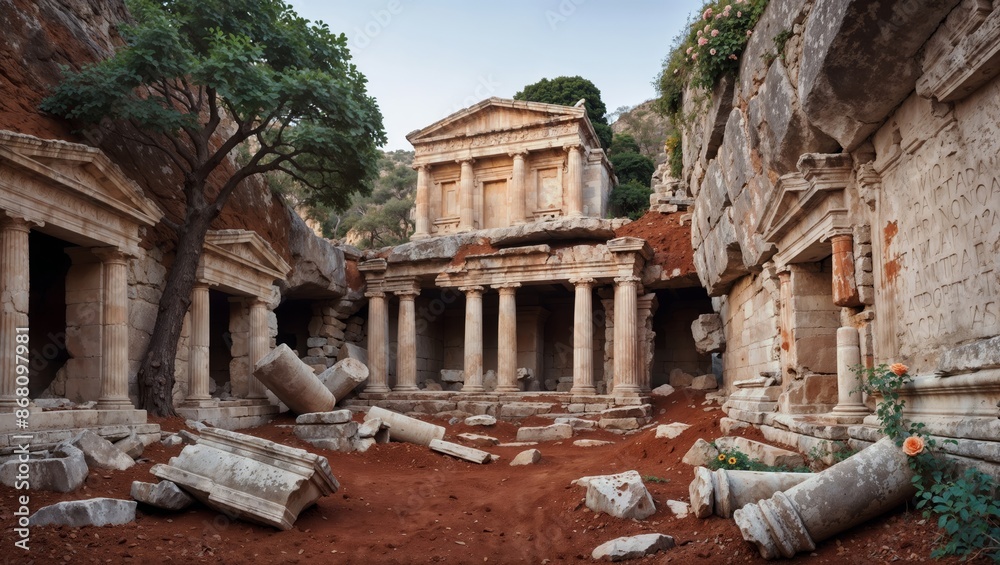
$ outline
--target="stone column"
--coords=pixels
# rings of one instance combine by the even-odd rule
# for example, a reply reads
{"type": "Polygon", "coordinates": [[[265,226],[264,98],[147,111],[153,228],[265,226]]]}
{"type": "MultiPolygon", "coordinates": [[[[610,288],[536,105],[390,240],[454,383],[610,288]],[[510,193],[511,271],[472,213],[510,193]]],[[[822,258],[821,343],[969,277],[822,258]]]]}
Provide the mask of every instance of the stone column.
{"type": "Polygon", "coordinates": [[[793,321],[792,293],[791,274],[787,266],[778,272],[779,286],[779,331],[781,340],[780,349],[781,371],[782,379],[788,378],[795,364],[795,341],[792,333],[793,321]]]}
{"type": "Polygon", "coordinates": [[[2,301],[0,315],[0,371],[0,412],[13,412],[17,406],[15,392],[17,375],[16,370],[17,364],[16,360],[17,336],[28,334],[18,332],[18,328],[28,328],[29,282],[29,235],[31,224],[22,218],[4,217],[0,220],[0,296],[2,301]]]}
{"type": "Polygon", "coordinates": [[[466,296],[465,341],[464,350],[464,366],[465,378],[463,392],[478,393],[484,392],[483,381],[483,338],[482,297],[483,287],[479,286],[461,287],[466,296]]]}
{"type": "Polygon", "coordinates": [[[638,395],[642,393],[638,365],[637,306],[637,293],[639,278],[634,276],[615,277],[614,314],[614,392],[615,396],[627,396],[638,395]]]}
{"type": "Polygon", "coordinates": [[[417,360],[415,298],[419,295],[419,289],[410,289],[394,292],[399,298],[398,334],[397,339],[398,348],[397,353],[397,384],[394,390],[402,392],[410,392],[419,390],[417,386],[417,360]]]}
{"type": "Polygon", "coordinates": [[[858,329],[851,327],[842,327],[837,330],[838,405],[832,409],[832,415],[860,420],[871,413],[864,403],[861,391],[857,390],[861,383],[860,374],[853,370],[861,365],[860,342],[858,329]]]}
{"type": "Polygon", "coordinates": [[[510,196],[510,205],[509,210],[510,220],[513,225],[525,223],[525,201],[526,171],[525,163],[526,151],[520,151],[513,154],[513,163],[510,196]]]}
{"type": "Polygon", "coordinates": [[[566,201],[567,203],[567,216],[581,216],[583,213],[583,160],[582,147],[578,144],[566,146],[568,153],[566,201]]]}
{"type": "Polygon", "coordinates": [[[190,311],[191,334],[190,339],[188,394],[184,405],[196,407],[212,405],[212,400],[209,390],[209,376],[210,366],[209,362],[210,332],[209,286],[204,283],[196,283],[192,292],[190,311]]]}
{"type": "Polygon", "coordinates": [[[592,287],[595,281],[591,278],[579,278],[570,281],[575,287],[574,332],[574,343],[573,386],[570,394],[596,394],[593,376],[593,328],[592,287]]]}
{"type": "Polygon", "coordinates": [[[832,288],[833,300],[836,305],[846,307],[856,307],[861,305],[855,274],[855,269],[853,237],[850,233],[831,236],[831,242],[833,251],[832,260],[832,288]]]}
{"type": "Polygon", "coordinates": [[[130,409],[135,408],[128,395],[128,300],[127,277],[127,256],[121,251],[115,248],[102,248],[93,250],[94,254],[102,260],[103,280],[102,315],[101,384],[101,393],[97,405],[98,409],[130,409]]]}
{"type": "Polygon", "coordinates": [[[259,298],[254,298],[250,303],[248,350],[250,370],[247,399],[261,399],[266,398],[266,388],[253,374],[257,363],[269,353],[269,337],[267,319],[267,308],[265,302],[259,298]]]}
{"type": "Polygon", "coordinates": [[[469,231],[474,229],[474,192],[473,159],[460,160],[461,170],[460,176],[459,199],[459,208],[460,214],[459,231],[469,231]]]}
{"type": "Polygon", "coordinates": [[[430,212],[429,208],[430,192],[430,167],[427,165],[417,165],[413,168],[417,170],[417,187],[415,201],[415,230],[411,238],[414,240],[429,237],[430,233],[430,212]]]}
{"type": "Polygon", "coordinates": [[[388,334],[388,319],[385,293],[380,291],[373,291],[365,294],[369,301],[368,340],[368,349],[370,376],[364,392],[372,393],[388,393],[392,391],[388,386],[388,334]]]}
{"type": "Polygon", "coordinates": [[[500,393],[520,392],[517,381],[517,324],[516,289],[521,286],[520,282],[493,286],[499,291],[498,352],[498,368],[497,373],[498,385],[496,391],[500,393]]]}
{"type": "Polygon", "coordinates": [[[654,341],[656,333],[653,328],[652,319],[658,307],[658,303],[655,293],[649,293],[637,299],[637,335],[639,339],[637,351],[638,367],[640,378],[640,387],[643,392],[649,392],[651,388],[651,376],[655,345],[654,341]]]}

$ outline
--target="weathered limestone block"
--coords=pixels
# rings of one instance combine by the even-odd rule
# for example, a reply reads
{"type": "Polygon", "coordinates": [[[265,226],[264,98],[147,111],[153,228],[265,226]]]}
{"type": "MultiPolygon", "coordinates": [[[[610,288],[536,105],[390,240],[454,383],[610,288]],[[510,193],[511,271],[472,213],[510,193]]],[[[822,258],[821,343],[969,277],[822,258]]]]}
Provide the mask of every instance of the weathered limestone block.
{"type": "Polygon", "coordinates": [[[536,464],[541,460],[542,456],[540,451],[536,449],[529,449],[519,453],[511,462],[509,466],[519,466],[536,464]]]}
{"type": "Polygon", "coordinates": [[[134,460],[141,456],[145,448],[145,443],[134,433],[114,443],[114,446],[134,460]]]}
{"type": "Polygon", "coordinates": [[[156,484],[138,481],[132,483],[130,494],[133,499],[148,505],[167,510],[181,510],[193,504],[195,500],[171,481],[162,481],[156,484]]]}
{"type": "Polygon", "coordinates": [[[813,551],[815,544],[894,508],[913,496],[916,490],[911,481],[913,473],[903,452],[890,438],[884,438],[870,447],[797,485],[758,503],[747,505],[734,512],[734,518],[745,540],[756,544],[762,557],[772,559],[781,556],[789,558],[801,551],[813,551]]]}
{"type": "Polygon", "coordinates": [[[89,429],[82,431],[67,442],[82,451],[89,468],[98,467],[117,470],[125,470],[135,465],[134,460],[110,442],[89,429]]]}
{"type": "Polygon", "coordinates": [[[691,330],[695,343],[695,347],[699,353],[704,354],[721,352],[725,352],[725,337],[722,319],[718,313],[702,314],[691,324],[691,330]]]}
{"type": "Polygon", "coordinates": [[[673,439],[679,436],[686,429],[690,428],[689,424],[678,422],[674,422],[674,423],[656,426],[655,434],[655,438],[660,439],[673,439]]]}
{"type": "Polygon", "coordinates": [[[571,417],[559,417],[554,420],[554,424],[567,424],[571,426],[575,429],[592,429],[597,427],[597,421],[571,417]]]}
{"type": "Polygon", "coordinates": [[[350,439],[357,435],[359,426],[357,422],[352,421],[341,424],[321,424],[299,425],[294,426],[293,431],[298,438],[308,441],[320,439],[350,439]]]}
{"type": "Polygon", "coordinates": [[[300,360],[286,344],[281,344],[259,361],[254,369],[254,376],[277,396],[291,410],[300,414],[331,411],[335,403],[335,397],[317,377],[311,368],[300,360]]]}
{"type": "Polygon", "coordinates": [[[495,437],[478,434],[462,433],[456,436],[464,442],[481,447],[488,447],[497,445],[501,442],[495,437]]]}
{"type": "Polygon", "coordinates": [[[671,387],[679,388],[682,387],[689,387],[695,377],[686,373],[680,369],[674,368],[669,375],[669,383],[671,387]]]}
{"type": "Polygon", "coordinates": [[[465,379],[464,371],[458,370],[442,369],[440,372],[440,378],[443,383],[464,383],[465,379]]]}
{"type": "Polygon", "coordinates": [[[573,441],[573,445],[579,447],[598,447],[607,445],[611,445],[615,442],[606,441],[602,440],[583,439],[573,441]]]}
{"type": "Polygon", "coordinates": [[[631,417],[629,418],[603,418],[599,420],[598,425],[601,429],[612,430],[636,430],[640,428],[645,424],[646,418],[639,418],[631,417]]]}
{"type": "Polygon", "coordinates": [[[876,4],[860,0],[820,0],[815,3],[805,26],[798,94],[803,111],[811,123],[832,137],[847,151],[851,151],[874,132],[891,111],[913,91],[921,72],[917,53],[948,13],[958,4],[960,0],[914,0],[904,3],[885,2],[876,4]],[[851,69],[851,88],[843,88],[845,69],[851,69]]]}
{"type": "Polygon", "coordinates": [[[668,396],[674,392],[675,392],[675,388],[669,384],[665,384],[657,387],[651,390],[650,394],[653,396],[659,396],[663,397],[668,396]]]}
{"type": "Polygon", "coordinates": [[[84,500],[65,501],[41,508],[29,518],[30,526],[61,525],[72,527],[120,525],[130,523],[135,520],[136,502],[109,498],[93,498],[84,500]]]}
{"type": "Polygon", "coordinates": [[[674,539],[670,536],[656,533],[626,537],[619,537],[602,544],[592,551],[592,559],[615,562],[639,558],[648,555],[652,555],[660,551],[670,549],[675,546],[674,539]]]}
{"type": "Polygon", "coordinates": [[[331,472],[327,458],[256,437],[225,430],[212,428],[203,431],[197,444],[185,447],[178,457],[171,458],[170,463],[154,465],[150,472],[161,479],[174,482],[205,505],[227,515],[285,530],[290,529],[301,510],[315,503],[317,499],[337,491],[340,485],[331,472]]]}
{"type": "Polygon", "coordinates": [[[719,452],[717,448],[703,439],[698,438],[682,459],[683,463],[694,466],[704,466],[719,456],[719,452]]]}
{"type": "Polygon", "coordinates": [[[939,363],[939,369],[945,374],[955,374],[986,369],[1000,368],[1000,336],[979,340],[943,351],[939,363]]]}
{"type": "Polygon", "coordinates": [[[691,510],[690,505],[682,501],[674,500],[667,500],[667,506],[676,518],[685,518],[690,514],[691,510]]]}
{"type": "Polygon", "coordinates": [[[638,472],[633,470],[613,475],[588,477],[587,483],[586,506],[596,513],[603,512],[615,517],[629,519],[643,520],[655,512],[655,505],[651,495],[645,487],[638,472]]]}
{"type": "Polygon", "coordinates": [[[428,446],[433,439],[442,440],[446,431],[443,427],[425,422],[375,406],[371,408],[364,418],[366,422],[374,418],[378,418],[390,426],[390,436],[391,440],[411,443],[428,446]]]}
{"type": "Polygon", "coordinates": [[[373,418],[366,421],[358,428],[357,435],[359,439],[366,439],[370,438],[374,439],[375,443],[388,443],[389,439],[389,425],[381,421],[381,418],[373,418]]]}
{"type": "Polygon", "coordinates": [[[344,409],[325,412],[321,412],[300,414],[296,419],[296,424],[303,425],[313,425],[322,424],[326,425],[341,424],[351,421],[353,413],[349,410],[344,409]]]}
{"type": "Polygon", "coordinates": [[[468,461],[479,464],[484,464],[492,461],[492,455],[484,451],[437,439],[432,439],[429,444],[431,450],[453,456],[468,461]]]}
{"type": "Polygon", "coordinates": [[[359,359],[347,358],[339,361],[318,376],[321,382],[332,394],[337,401],[344,399],[357,387],[366,381],[369,376],[369,368],[359,359]]]}
{"type": "Polygon", "coordinates": [[[368,362],[368,353],[366,349],[352,343],[344,343],[341,347],[338,353],[338,360],[342,361],[346,359],[354,359],[359,361],[366,366],[368,362]]]}
{"type": "Polygon", "coordinates": [[[519,429],[517,433],[517,441],[531,441],[540,442],[567,439],[573,436],[574,431],[572,426],[568,424],[553,424],[553,425],[538,427],[523,427],[519,429]]]}
{"type": "Polygon", "coordinates": [[[801,454],[742,437],[721,437],[715,440],[715,445],[721,450],[737,449],[752,459],[757,459],[770,466],[785,466],[791,468],[805,466],[805,460],[801,454]]]}
{"type": "Polygon", "coordinates": [[[601,418],[645,418],[651,416],[652,412],[652,406],[648,404],[633,405],[611,408],[601,411],[601,418]]]}
{"type": "Polygon", "coordinates": [[[718,388],[718,384],[714,374],[705,374],[694,378],[691,385],[691,388],[697,390],[712,390],[718,388]]]}
{"type": "Polygon", "coordinates": [[[760,472],[719,469],[713,472],[703,467],[696,467],[694,480],[689,484],[689,492],[692,508],[697,518],[704,518],[714,513],[719,517],[730,518],[734,511],[748,504],[755,503],[771,497],[777,492],[786,490],[811,478],[813,473],[760,472]]]}
{"type": "Polygon", "coordinates": [[[338,296],[342,296],[348,292],[346,277],[346,263],[343,249],[334,246],[326,239],[317,237],[298,215],[289,210],[290,229],[287,241],[293,260],[291,265],[292,270],[280,284],[283,290],[303,286],[338,296]]]}
{"type": "Polygon", "coordinates": [[[477,416],[472,416],[465,419],[464,424],[470,426],[491,426],[496,425],[497,421],[495,417],[488,415],[475,415],[477,416]]]}
{"type": "Polygon", "coordinates": [[[743,262],[743,253],[738,240],[735,227],[732,206],[726,206],[717,225],[705,234],[703,242],[695,249],[694,258],[695,266],[700,279],[710,296],[720,296],[726,293],[734,281],[749,273],[743,262]]]}
{"type": "Polygon", "coordinates": [[[63,442],[52,453],[53,457],[45,459],[33,459],[23,462],[16,460],[9,461],[0,466],[0,483],[13,488],[18,483],[18,474],[27,474],[30,478],[30,486],[32,490],[40,490],[62,492],[72,492],[78,489],[87,477],[89,471],[83,451],[63,442]],[[26,464],[28,468],[27,473],[21,473],[20,467],[26,464]]]}

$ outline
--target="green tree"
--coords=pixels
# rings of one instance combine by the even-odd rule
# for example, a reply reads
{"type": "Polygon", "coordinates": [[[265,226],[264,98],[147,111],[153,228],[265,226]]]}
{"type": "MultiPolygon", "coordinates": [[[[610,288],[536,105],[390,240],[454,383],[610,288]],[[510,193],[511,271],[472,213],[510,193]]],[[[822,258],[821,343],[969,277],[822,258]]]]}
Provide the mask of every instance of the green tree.
{"type": "Polygon", "coordinates": [[[640,149],[638,144],[633,136],[629,134],[614,134],[613,139],[608,152],[609,155],[613,155],[623,153],[639,153],[640,149]]]}
{"type": "Polygon", "coordinates": [[[545,78],[535,83],[525,86],[523,90],[516,93],[513,99],[573,106],[581,99],[586,99],[585,105],[588,116],[604,149],[609,148],[612,140],[612,132],[605,116],[607,109],[601,98],[601,92],[592,82],[579,76],[568,77],[562,76],[550,80],[545,78]]]}
{"type": "Polygon", "coordinates": [[[107,125],[127,134],[130,140],[164,156],[181,179],[184,207],[179,222],[167,221],[177,234],[175,256],[167,276],[154,329],[138,375],[141,405],[156,415],[173,415],[172,395],[175,354],[184,316],[187,312],[206,233],[235,190],[249,178],[280,170],[304,187],[307,202],[337,207],[346,206],[352,193],[369,191],[368,182],[377,172],[378,146],[386,142],[382,119],[375,100],[366,94],[366,79],[351,62],[345,36],[331,33],[327,26],[300,18],[281,0],[127,0],[135,23],[120,26],[125,44],[113,57],[68,74],[42,104],[42,110],[70,119],[84,129],[107,125]]]}
{"type": "Polygon", "coordinates": [[[620,183],[627,183],[633,181],[638,182],[648,188],[650,187],[652,176],[655,171],[655,165],[652,159],[640,154],[632,152],[624,152],[622,153],[612,153],[609,159],[614,167],[615,173],[620,183]]]}
{"type": "Polygon", "coordinates": [[[612,214],[616,217],[628,217],[634,220],[646,213],[650,206],[649,200],[652,192],[648,185],[633,180],[620,184],[612,190],[609,199],[612,214]]]}
{"type": "Polygon", "coordinates": [[[384,154],[380,162],[381,173],[375,184],[375,188],[370,195],[356,197],[352,205],[344,214],[336,232],[337,237],[355,236],[360,247],[369,248],[396,245],[407,241],[415,226],[410,213],[414,204],[416,188],[416,173],[411,167],[413,152],[395,151],[384,154]]]}

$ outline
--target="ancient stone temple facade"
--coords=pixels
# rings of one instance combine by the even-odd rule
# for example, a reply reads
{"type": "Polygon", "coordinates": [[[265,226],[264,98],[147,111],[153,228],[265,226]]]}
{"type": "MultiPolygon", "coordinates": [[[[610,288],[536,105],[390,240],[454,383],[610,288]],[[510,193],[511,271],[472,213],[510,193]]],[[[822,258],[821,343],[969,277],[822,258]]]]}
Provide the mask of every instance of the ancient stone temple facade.
{"type": "MultiPolygon", "coordinates": [[[[692,341],[686,325],[710,305],[702,292],[696,312],[677,293],[696,286],[691,263],[656,251],[644,238],[629,232],[628,220],[603,220],[615,176],[582,108],[490,98],[407,136],[414,145],[418,181],[415,213],[417,230],[408,244],[368,254],[359,264],[368,296],[367,343],[370,378],[358,403],[380,403],[405,411],[455,408],[471,412],[503,408],[521,393],[561,393],[580,410],[636,402],[655,384],[666,382],[666,372],[682,360],[671,347],[677,328],[667,328],[675,319],[682,319],[680,340],[692,341]],[[426,409],[420,402],[438,403],[426,409]]],[[[653,214],[645,222],[676,233],[686,248],[688,228],[679,215],[653,214]]],[[[688,360],[690,372],[707,373],[712,361],[705,355],[688,360]]]]}
{"type": "Polygon", "coordinates": [[[997,474],[1000,388],[1000,294],[998,260],[1000,184],[998,173],[1000,82],[996,81],[999,10],[985,2],[917,2],[918,10],[888,8],[876,15],[865,2],[819,3],[794,0],[770,3],[744,53],[738,79],[722,79],[705,106],[695,109],[696,93],[688,93],[686,110],[699,116],[684,133],[684,181],[695,198],[692,235],[697,270],[716,307],[715,325],[723,336],[711,350],[722,351],[729,417],[760,424],[768,437],[808,450],[812,445],[830,449],[837,442],[864,445],[874,440],[873,402],[857,392],[859,364],[906,363],[914,380],[902,390],[908,417],[925,423],[931,435],[959,440],[943,448],[966,462],[997,474]],[[762,57],[779,31],[795,29],[780,58],[762,57]]]}

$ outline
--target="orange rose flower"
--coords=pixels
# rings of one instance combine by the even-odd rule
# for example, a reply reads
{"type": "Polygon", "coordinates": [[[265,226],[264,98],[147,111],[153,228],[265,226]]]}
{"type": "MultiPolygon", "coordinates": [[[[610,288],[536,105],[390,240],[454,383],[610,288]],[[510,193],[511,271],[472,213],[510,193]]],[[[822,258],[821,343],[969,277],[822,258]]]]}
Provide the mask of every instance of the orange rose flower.
{"type": "Polygon", "coordinates": [[[902,376],[907,373],[908,367],[901,363],[893,363],[889,368],[891,372],[892,372],[898,376],[902,376]]]}
{"type": "Polygon", "coordinates": [[[922,438],[918,436],[910,436],[903,441],[902,449],[905,454],[909,456],[914,456],[919,454],[924,451],[925,446],[922,438]]]}

